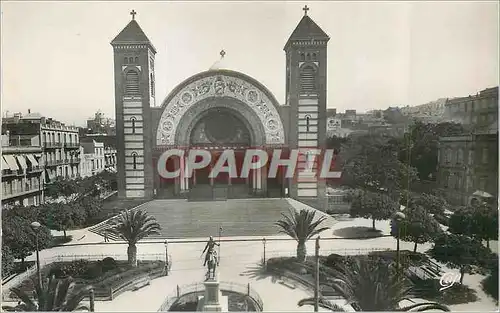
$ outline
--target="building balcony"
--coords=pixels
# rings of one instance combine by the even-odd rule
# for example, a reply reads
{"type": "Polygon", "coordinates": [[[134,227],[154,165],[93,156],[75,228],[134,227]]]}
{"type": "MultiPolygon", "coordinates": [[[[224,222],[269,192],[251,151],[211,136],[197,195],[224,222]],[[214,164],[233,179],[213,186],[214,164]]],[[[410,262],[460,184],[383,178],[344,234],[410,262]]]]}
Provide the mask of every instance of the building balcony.
{"type": "Polygon", "coordinates": [[[60,148],[64,145],[61,143],[55,143],[49,142],[45,142],[44,145],[45,148],[48,149],[53,149],[60,148]]]}
{"type": "Polygon", "coordinates": [[[2,194],[2,201],[5,200],[13,198],[20,197],[35,193],[41,193],[42,190],[39,185],[35,185],[30,189],[26,189],[18,191],[7,191],[2,194]]]}
{"type": "Polygon", "coordinates": [[[37,167],[31,167],[26,169],[26,171],[22,170],[23,169],[15,170],[8,170],[6,169],[2,170],[2,177],[4,178],[11,177],[22,176],[26,174],[34,174],[39,173],[43,171],[43,167],[39,166],[35,166],[37,167]]]}
{"type": "Polygon", "coordinates": [[[27,173],[38,173],[43,171],[43,167],[41,166],[35,166],[30,168],[26,169],[27,173]]]}
{"type": "Polygon", "coordinates": [[[23,171],[19,170],[11,170],[5,169],[3,170],[2,171],[2,178],[13,177],[21,175],[23,175],[23,171]]]}
{"type": "Polygon", "coordinates": [[[45,166],[56,166],[62,164],[64,164],[64,160],[50,160],[45,162],[45,166]]]}
{"type": "Polygon", "coordinates": [[[68,149],[78,149],[80,146],[80,144],[78,143],[64,143],[64,147],[68,149]]]}
{"type": "Polygon", "coordinates": [[[71,158],[73,159],[69,159],[69,162],[73,164],[76,163],[80,163],[80,158],[71,158]]]}

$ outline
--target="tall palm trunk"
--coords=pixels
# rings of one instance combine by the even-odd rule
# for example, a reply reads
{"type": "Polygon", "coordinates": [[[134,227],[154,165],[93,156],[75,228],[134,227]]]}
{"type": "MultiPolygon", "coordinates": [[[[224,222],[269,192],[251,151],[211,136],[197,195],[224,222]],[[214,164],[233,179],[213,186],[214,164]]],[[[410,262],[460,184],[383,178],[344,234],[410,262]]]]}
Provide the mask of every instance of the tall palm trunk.
{"type": "Polygon", "coordinates": [[[415,240],[413,252],[415,253],[417,250],[417,243],[415,240]]]}
{"type": "Polygon", "coordinates": [[[372,218],[372,226],[373,230],[376,230],[375,222],[375,218],[372,218]]]}
{"type": "Polygon", "coordinates": [[[307,251],[306,247],[305,242],[299,241],[297,245],[297,258],[299,262],[304,262],[306,259],[307,251]]]}
{"type": "Polygon", "coordinates": [[[128,263],[133,267],[137,267],[137,248],[135,244],[129,244],[127,251],[128,259],[128,263]]]}

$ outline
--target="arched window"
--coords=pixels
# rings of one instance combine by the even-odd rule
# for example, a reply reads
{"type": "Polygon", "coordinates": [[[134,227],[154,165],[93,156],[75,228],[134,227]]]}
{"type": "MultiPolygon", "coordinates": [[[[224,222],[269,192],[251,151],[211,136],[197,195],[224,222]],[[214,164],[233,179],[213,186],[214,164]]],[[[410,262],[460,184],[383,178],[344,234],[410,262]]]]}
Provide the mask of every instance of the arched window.
{"type": "Polygon", "coordinates": [[[305,61],[305,55],[306,54],[302,53],[300,55],[300,61],[305,61]]]}
{"type": "Polygon", "coordinates": [[[310,122],[311,116],[309,115],[307,115],[305,116],[306,120],[306,131],[309,132],[310,126],[310,122]]]}
{"type": "Polygon", "coordinates": [[[136,132],[136,119],[135,117],[131,117],[130,120],[131,120],[132,130],[132,134],[135,134],[136,132]]]}
{"type": "Polygon", "coordinates": [[[133,57],[129,57],[129,63],[132,64],[134,63],[134,58],[133,57]]]}
{"type": "Polygon", "coordinates": [[[316,53],[313,53],[312,56],[312,60],[315,61],[317,60],[317,56],[316,53]]]}
{"type": "Polygon", "coordinates": [[[139,95],[139,76],[138,72],[134,70],[131,70],[126,73],[125,81],[125,93],[129,95],[139,95]]]}
{"type": "Polygon", "coordinates": [[[150,73],[150,85],[151,91],[151,95],[153,98],[155,94],[154,85],[154,77],[153,73],[150,73]]]}
{"type": "Polygon", "coordinates": [[[317,83],[316,78],[317,74],[315,69],[314,67],[310,65],[305,65],[307,66],[302,67],[300,72],[301,90],[304,92],[309,92],[317,90],[317,83]]]}
{"type": "Polygon", "coordinates": [[[136,152],[132,152],[131,155],[132,156],[133,168],[135,171],[137,168],[137,154],[136,152]]]}
{"type": "Polygon", "coordinates": [[[53,132],[51,135],[51,140],[52,138],[51,142],[54,143],[55,143],[55,135],[53,132]]]}
{"type": "Polygon", "coordinates": [[[139,58],[137,57],[136,56],[134,62],[135,60],[135,64],[138,64],[139,62],[139,58]]]}
{"type": "Polygon", "coordinates": [[[311,60],[311,56],[310,53],[307,53],[306,56],[306,60],[309,61],[311,60]]]}
{"type": "Polygon", "coordinates": [[[126,56],[124,59],[124,64],[127,64],[128,63],[128,59],[126,56]]]}

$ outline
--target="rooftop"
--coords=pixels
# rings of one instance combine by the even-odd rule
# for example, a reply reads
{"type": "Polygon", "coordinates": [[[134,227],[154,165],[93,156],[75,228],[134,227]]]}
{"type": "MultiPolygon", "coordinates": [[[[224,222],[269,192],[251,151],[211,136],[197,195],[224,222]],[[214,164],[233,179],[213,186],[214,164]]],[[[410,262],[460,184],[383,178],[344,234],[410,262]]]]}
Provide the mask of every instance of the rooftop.
{"type": "Polygon", "coordinates": [[[287,47],[291,41],[300,40],[329,40],[330,38],[307,14],[309,10],[307,5],[303,8],[304,12],[304,15],[291,35],[287,41],[285,47],[287,47]]]}
{"type": "Polygon", "coordinates": [[[149,45],[152,49],[155,54],[156,50],[151,42],[139,25],[135,19],[136,12],[133,10],[129,13],[132,15],[132,19],[125,27],[111,42],[112,45],[129,44],[144,44],[149,45]]]}

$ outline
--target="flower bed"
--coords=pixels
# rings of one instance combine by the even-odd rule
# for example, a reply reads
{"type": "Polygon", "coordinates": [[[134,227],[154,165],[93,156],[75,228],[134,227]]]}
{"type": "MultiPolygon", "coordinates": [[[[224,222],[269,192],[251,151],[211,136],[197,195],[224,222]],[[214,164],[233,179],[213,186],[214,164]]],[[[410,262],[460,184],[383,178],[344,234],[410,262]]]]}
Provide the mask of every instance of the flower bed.
{"type": "MultiPolygon", "coordinates": [[[[142,278],[146,275],[153,279],[163,275],[165,265],[165,261],[138,261],[138,267],[130,267],[126,261],[116,261],[110,257],[99,261],[77,260],[70,262],[55,262],[47,265],[42,268],[42,277],[48,277],[53,275],[57,278],[73,277],[78,284],[90,285],[94,285],[95,296],[97,300],[109,300],[121,293],[134,287],[134,281],[142,278]]],[[[32,292],[34,289],[34,282],[36,279],[36,273],[28,279],[23,281],[18,287],[27,292],[32,292]]]]}

